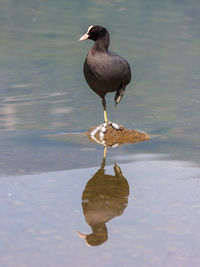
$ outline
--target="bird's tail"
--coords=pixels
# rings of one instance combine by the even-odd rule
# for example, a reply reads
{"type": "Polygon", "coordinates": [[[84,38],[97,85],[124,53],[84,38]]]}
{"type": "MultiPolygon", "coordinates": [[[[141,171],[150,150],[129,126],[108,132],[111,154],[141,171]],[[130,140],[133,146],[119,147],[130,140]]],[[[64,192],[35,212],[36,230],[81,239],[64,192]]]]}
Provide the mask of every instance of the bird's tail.
{"type": "Polygon", "coordinates": [[[117,91],[115,97],[115,108],[116,106],[120,101],[122,98],[125,91],[125,85],[121,85],[117,91]]]}

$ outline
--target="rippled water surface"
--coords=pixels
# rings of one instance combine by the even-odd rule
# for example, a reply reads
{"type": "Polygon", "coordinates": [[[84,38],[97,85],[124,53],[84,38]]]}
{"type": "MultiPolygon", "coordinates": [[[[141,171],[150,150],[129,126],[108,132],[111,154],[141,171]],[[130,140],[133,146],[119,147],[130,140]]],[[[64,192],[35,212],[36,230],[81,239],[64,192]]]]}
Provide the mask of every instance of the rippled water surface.
{"type": "Polygon", "coordinates": [[[0,223],[0,253],[3,266],[162,266],[199,266],[200,262],[199,250],[200,246],[199,228],[200,212],[199,182],[200,116],[200,75],[200,19],[199,14],[200,2],[196,0],[186,1],[131,0],[49,1],[17,0],[0,1],[0,138],[0,214],[2,219],[0,223]],[[102,165],[103,147],[90,141],[82,134],[92,126],[101,123],[103,119],[103,112],[100,98],[88,88],[82,73],[82,65],[92,41],[78,42],[89,26],[96,24],[104,25],[109,31],[111,36],[110,48],[128,60],[134,77],[118,107],[114,108],[114,94],[107,95],[108,116],[110,120],[120,123],[128,128],[143,130],[152,136],[151,141],[134,144],[129,144],[107,151],[106,166],[102,165]],[[88,238],[83,241],[79,236],[88,238]]]}

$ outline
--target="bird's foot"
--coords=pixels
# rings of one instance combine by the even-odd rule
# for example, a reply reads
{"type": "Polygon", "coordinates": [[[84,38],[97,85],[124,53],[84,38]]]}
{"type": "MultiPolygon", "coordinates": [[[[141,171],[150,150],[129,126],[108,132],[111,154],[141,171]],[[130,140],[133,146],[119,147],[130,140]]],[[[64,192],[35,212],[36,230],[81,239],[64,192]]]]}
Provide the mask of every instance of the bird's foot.
{"type": "Polygon", "coordinates": [[[105,123],[100,124],[100,125],[95,127],[90,134],[90,136],[95,136],[95,134],[99,132],[99,136],[101,133],[101,135],[105,135],[103,134],[105,133],[107,129],[106,129],[108,125],[109,124],[105,122],[105,123]]]}
{"type": "Polygon", "coordinates": [[[90,134],[91,138],[96,142],[104,146],[106,146],[106,143],[104,139],[104,134],[106,131],[107,123],[104,123],[100,124],[101,125],[95,127],[90,134]],[[99,137],[98,140],[95,136],[98,132],[99,137]]]}
{"type": "Polygon", "coordinates": [[[108,121],[110,122],[105,122],[101,124],[100,125],[95,127],[90,134],[91,137],[96,135],[97,132],[99,134],[99,138],[103,139],[104,135],[107,130],[107,128],[110,124],[115,130],[121,130],[120,124],[119,126],[117,123],[112,122],[108,121]]]}
{"type": "MultiPolygon", "coordinates": [[[[107,141],[108,141],[105,137],[105,135],[108,129],[112,127],[113,129],[118,131],[122,131],[122,126],[121,126],[116,123],[108,121],[109,122],[105,122],[95,127],[90,133],[91,138],[96,142],[104,146],[104,147],[108,145],[107,141]]],[[[117,143],[115,143],[113,144],[108,146],[115,148],[113,147],[117,147],[119,144],[117,143]]]]}
{"type": "Polygon", "coordinates": [[[121,130],[120,124],[119,126],[118,124],[113,122],[109,122],[109,123],[113,128],[117,130],[121,130]]]}

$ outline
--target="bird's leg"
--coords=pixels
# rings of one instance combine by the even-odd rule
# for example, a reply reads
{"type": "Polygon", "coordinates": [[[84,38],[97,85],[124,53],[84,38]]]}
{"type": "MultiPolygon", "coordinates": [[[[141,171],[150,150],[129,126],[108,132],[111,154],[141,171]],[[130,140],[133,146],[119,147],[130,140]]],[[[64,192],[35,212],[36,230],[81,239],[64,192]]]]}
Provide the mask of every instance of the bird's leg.
{"type": "Polygon", "coordinates": [[[120,130],[120,125],[108,121],[106,107],[106,101],[104,96],[102,99],[102,103],[104,111],[104,123],[103,123],[98,126],[94,128],[90,134],[91,137],[97,142],[103,145],[105,145],[104,136],[104,135],[106,131],[108,126],[110,125],[116,130],[120,130]],[[98,132],[100,141],[98,142],[96,138],[95,137],[95,136],[98,132]]]}
{"type": "Polygon", "coordinates": [[[120,126],[118,124],[114,123],[108,121],[106,107],[106,101],[104,96],[102,99],[102,103],[104,110],[104,120],[107,127],[109,124],[115,129],[118,130],[120,129],[120,126]]]}
{"type": "Polygon", "coordinates": [[[102,141],[104,137],[104,133],[105,133],[107,129],[105,128],[107,127],[109,122],[108,121],[106,109],[106,101],[104,96],[102,99],[102,103],[104,111],[104,120],[105,122],[94,128],[90,134],[91,137],[94,137],[97,132],[99,133],[99,137],[101,140],[102,141]]]}
{"type": "Polygon", "coordinates": [[[106,101],[104,96],[102,99],[102,103],[104,111],[104,119],[105,123],[108,123],[107,113],[106,108],[106,101]]]}

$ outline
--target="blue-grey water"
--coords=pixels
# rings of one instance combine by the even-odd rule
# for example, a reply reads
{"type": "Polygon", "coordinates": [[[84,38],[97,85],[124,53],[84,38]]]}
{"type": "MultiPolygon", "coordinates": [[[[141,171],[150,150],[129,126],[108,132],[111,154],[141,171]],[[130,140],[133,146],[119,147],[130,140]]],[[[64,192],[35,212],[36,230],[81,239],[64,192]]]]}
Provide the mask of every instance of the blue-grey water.
{"type": "Polygon", "coordinates": [[[1,266],[98,266],[200,266],[200,250],[199,224],[200,218],[200,123],[200,18],[199,14],[200,4],[198,0],[185,1],[171,0],[88,0],[82,1],[60,0],[56,1],[28,0],[9,0],[0,2],[0,193],[0,246],[1,266]],[[89,40],[79,43],[78,39],[84,34],[89,26],[95,24],[103,25],[109,30],[111,37],[110,48],[128,60],[132,69],[133,79],[119,105],[114,108],[114,94],[107,95],[108,118],[131,129],[137,129],[149,133],[152,137],[150,141],[134,144],[130,144],[107,150],[105,173],[101,167],[104,147],[89,141],[83,132],[103,121],[103,112],[100,98],[88,88],[82,73],[82,66],[88,50],[93,43],[89,40]],[[99,246],[87,246],[87,242],[78,236],[78,232],[87,235],[95,231],[99,233],[100,242],[99,246]],[[120,175],[115,173],[113,169],[115,162],[121,170],[120,175]],[[105,182],[106,190],[103,190],[101,180],[105,182]],[[101,231],[96,228],[97,221],[100,225],[101,231]],[[100,193],[94,193],[97,187],[100,193]]]}

